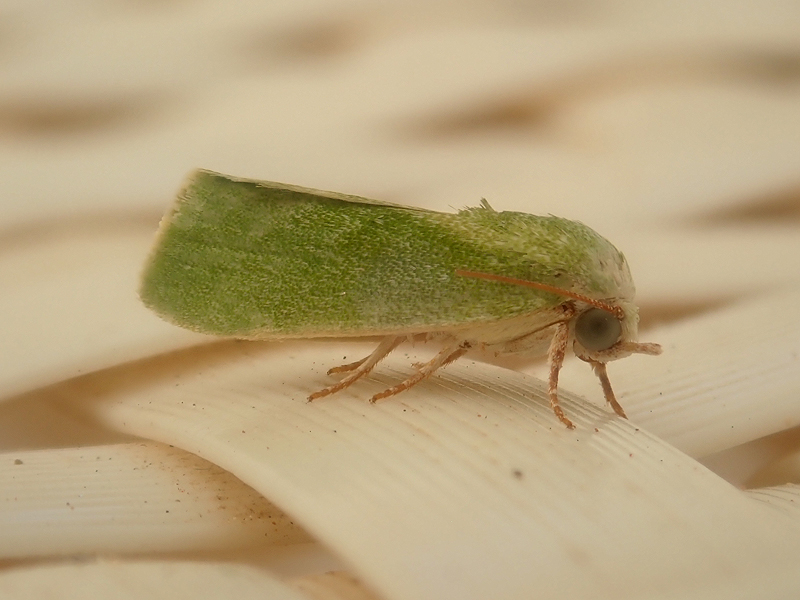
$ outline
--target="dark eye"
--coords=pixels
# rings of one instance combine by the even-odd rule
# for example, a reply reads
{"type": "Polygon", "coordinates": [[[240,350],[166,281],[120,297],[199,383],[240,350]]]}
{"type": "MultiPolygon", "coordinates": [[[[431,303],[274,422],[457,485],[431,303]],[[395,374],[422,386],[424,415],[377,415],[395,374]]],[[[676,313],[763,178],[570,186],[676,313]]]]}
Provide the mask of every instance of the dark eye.
{"type": "Polygon", "coordinates": [[[591,351],[600,351],[608,349],[618,341],[622,330],[620,321],[613,315],[601,309],[592,308],[578,316],[575,328],[575,334],[577,339],[584,348],[591,351]]]}

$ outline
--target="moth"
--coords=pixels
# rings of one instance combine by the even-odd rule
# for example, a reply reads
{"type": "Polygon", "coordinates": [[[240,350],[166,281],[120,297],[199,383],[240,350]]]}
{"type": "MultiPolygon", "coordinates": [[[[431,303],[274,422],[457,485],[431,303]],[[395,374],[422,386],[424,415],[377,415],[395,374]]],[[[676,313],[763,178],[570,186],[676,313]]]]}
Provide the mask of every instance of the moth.
{"type": "Polygon", "coordinates": [[[442,350],[407,379],[372,397],[373,402],[408,389],[477,346],[497,355],[547,356],[549,363],[549,400],[556,417],[569,428],[574,427],[558,403],[558,376],[568,348],[594,368],[606,399],[618,416],[626,417],[612,390],[605,363],[636,353],[658,355],[661,346],[637,342],[638,309],[633,303],[634,287],[625,258],[612,244],[584,224],[557,217],[495,211],[485,200],[478,206],[450,214],[284,184],[236,178],[199,169],[189,177],[161,224],[143,273],[139,296],[147,306],[170,323],[199,332],[244,339],[275,340],[306,338],[383,336],[375,351],[361,360],[331,369],[328,373],[345,373],[339,381],[308,396],[310,401],[340,391],[363,377],[403,341],[410,338],[439,341],[442,350]]]}

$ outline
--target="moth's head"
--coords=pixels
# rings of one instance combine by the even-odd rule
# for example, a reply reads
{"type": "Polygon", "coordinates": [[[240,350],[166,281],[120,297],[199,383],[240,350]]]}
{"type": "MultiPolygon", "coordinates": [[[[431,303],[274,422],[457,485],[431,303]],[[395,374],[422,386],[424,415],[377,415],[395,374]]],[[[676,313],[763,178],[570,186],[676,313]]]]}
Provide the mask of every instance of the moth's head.
{"type": "Polygon", "coordinates": [[[638,310],[633,303],[625,299],[598,300],[583,294],[539,282],[522,280],[506,276],[461,270],[456,270],[457,275],[494,281],[529,287],[570,299],[569,304],[577,311],[570,321],[570,333],[573,340],[573,350],[578,357],[594,365],[601,364],[637,353],[656,355],[661,353],[660,345],[652,343],[640,343],[636,342],[638,331],[638,310]]]}
{"type": "Polygon", "coordinates": [[[637,342],[638,326],[638,310],[632,303],[624,301],[587,304],[581,303],[576,314],[570,323],[573,342],[573,349],[576,355],[584,361],[604,363],[638,353],[656,355],[661,353],[661,347],[657,344],[637,342]]]}

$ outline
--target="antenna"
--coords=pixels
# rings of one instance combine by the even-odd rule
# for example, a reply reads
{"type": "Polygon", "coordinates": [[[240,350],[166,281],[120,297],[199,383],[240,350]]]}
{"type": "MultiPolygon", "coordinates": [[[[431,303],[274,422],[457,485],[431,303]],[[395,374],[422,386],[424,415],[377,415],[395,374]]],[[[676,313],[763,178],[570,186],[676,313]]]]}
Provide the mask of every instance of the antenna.
{"type": "Polygon", "coordinates": [[[499,275],[456,269],[455,273],[460,276],[494,281],[538,289],[547,292],[584,302],[594,307],[610,313],[620,320],[624,320],[624,313],[621,307],[617,306],[613,306],[605,302],[590,298],[582,294],[575,293],[567,290],[546,284],[499,275]]]}

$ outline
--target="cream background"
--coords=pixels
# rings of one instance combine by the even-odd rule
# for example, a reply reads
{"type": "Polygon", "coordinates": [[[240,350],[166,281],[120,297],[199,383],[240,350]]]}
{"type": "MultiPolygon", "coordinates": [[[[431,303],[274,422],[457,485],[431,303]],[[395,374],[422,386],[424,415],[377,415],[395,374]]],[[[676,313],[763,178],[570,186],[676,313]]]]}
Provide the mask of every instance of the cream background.
{"type": "Polygon", "coordinates": [[[0,7],[0,598],[132,597],[387,598],[795,598],[800,588],[800,493],[800,317],[800,7],[794,2],[480,2],[415,1],[171,2],[17,1],[0,7]],[[611,239],[628,256],[639,292],[644,339],[665,345],[662,357],[632,357],[610,365],[608,374],[631,421],[621,421],[599,404],[603,395],[586,364],[568,364],[560,377],[565,409],[579,428],[570,433],[547,408],[537,363],[494,365],[462,359],[419,387],[374,407],[364,399],[404,374],[432,348],[403,346],[366,381],[330,399],[307,405],[303,397],[327,383],[326,369],[369,352],[372,342],[263,344],[220,341],[174,329],[140,307],[135,294],[138,272],[161,215],[184,176],[194,166],[449,211],[486,198],[497,208],[578,218],[611,239]]]}

